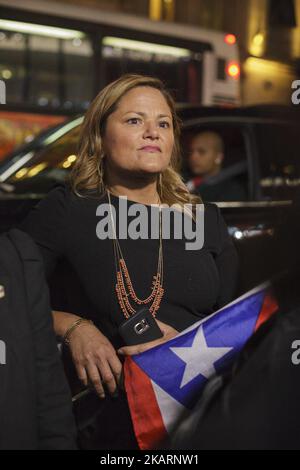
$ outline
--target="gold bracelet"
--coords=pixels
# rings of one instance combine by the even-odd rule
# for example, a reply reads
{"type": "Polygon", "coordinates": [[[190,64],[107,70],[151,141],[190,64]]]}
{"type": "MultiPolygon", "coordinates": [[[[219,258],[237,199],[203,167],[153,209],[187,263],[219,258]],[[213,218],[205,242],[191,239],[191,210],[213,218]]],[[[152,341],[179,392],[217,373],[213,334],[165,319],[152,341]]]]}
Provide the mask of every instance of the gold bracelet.
{"type": "Polygon", "coordinates": [[[62,339],[63,343],[64,343],[67,345],[71,344],[70,343],[70,339],[69,338],[71,334],[80,324],[85,323],[89,323],[93,324],[94,323],[90,320],[82,318],[79,318],[68,328],[62,339]]]}

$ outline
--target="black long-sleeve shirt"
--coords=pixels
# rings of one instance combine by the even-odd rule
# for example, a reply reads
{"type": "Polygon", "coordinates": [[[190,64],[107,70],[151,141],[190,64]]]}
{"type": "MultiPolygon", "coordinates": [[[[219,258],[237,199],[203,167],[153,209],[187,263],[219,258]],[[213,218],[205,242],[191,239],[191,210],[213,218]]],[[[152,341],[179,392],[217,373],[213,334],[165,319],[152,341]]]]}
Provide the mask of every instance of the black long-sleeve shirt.
{"type": "MultiPolygon", "coordinates": [[[[109,339],[118,342],[117,328],[125,319],[117,301],[115,290],[116,278],[113,245],[112,239],[100,240],[96,234],[96,227],[101,218],[95,214],[100,203],[108,203],[107,195],[101,196],[78,197],[66,186],[61,185],[53,189],[31,212],[20,228],[28,232],[40,247],[45,263],[47,277],[50,278],[58,261],[64,259],[76,274],[68,279],[77,279],[80,283],[73,287],[73,294],[69,295],[69,311],[90,318],[109,339]],[[77,297],[79,291],[84,301],[80,302],[80,306],[72,305],[72,296],[77,297]]],[[[204,245],[202,249],[194,250],[186,250],[186,239],[175,239],[171,224],[171,239],[163,240],[164,286],[165,292],[156,318],[180,331],[229,302],[234,296],[238,271],[237,255],[218,207],[213,204],[205,204],[204,219],[204,245]]],[[[150,293],[152,278],[157,270],[159,239],[128,239],[119,240],[135,291],[140,298],[146,298],[150,293]]],[[[111,195],[111,201],[118,215],[119,198],[111,195]]],[[[150,221],[150,206],[144,206],[147,210],[150,221]]],[[[135,202],[128,200],[128,208],[135,202]]],[[[52,304],[53,309],[58,307],[52,304]]]]}

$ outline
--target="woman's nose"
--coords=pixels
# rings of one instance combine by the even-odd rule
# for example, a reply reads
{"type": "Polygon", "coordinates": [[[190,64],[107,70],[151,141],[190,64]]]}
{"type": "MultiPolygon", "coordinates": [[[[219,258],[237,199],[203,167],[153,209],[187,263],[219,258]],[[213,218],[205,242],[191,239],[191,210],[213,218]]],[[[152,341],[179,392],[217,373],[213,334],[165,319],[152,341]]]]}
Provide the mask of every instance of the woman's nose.
{"type": "Polygon", "coordinates": [[[153,122],[148,121],[146,124],[145,128],[144,137],[153,138],[153,139],[158,138],[159,134],[157,126],[157,124],[153,122]]]}

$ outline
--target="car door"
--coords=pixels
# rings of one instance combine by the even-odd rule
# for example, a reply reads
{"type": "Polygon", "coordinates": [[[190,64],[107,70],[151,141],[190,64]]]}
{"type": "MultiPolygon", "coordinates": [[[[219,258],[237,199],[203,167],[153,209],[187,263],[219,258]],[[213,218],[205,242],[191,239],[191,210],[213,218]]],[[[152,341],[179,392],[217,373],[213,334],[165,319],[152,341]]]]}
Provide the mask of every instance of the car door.
{"type": "MultiPolygon", "coordinates": [[[[218,133],[224,141],[224,163],[230,177],[240,178],[240,183],[244,185],[245,193],[243,198],[238,194],[230,200],[221,197],[214,201],[219,207],[227,224],[229,233],[233,240],[239,255],[240,265],[240,273],[238,291],[238,295],[252,288],[272,275],[272,247],[274,227],[280,218],[280,210],[284,210],[287,201],[274,201],[270,198],[265,198],[260,186],[260,165],[262,149],[258,143],[256,126],[257,122],[254,118],[226,116],[222,118],[218,117],[212,117],[190,121],[184,127],[182,140],[184,163],[182,168],[187,181],[190,176],[188,165],[188,151],[192,136],[207,130],[218,133]]],[[[201,185],[199,189],[201,195],[201,185]]]]}
{"type": "Polygon", "coordinates": [[[300,182],[300,157],[297,142],[300,131],[300,125],[295,121],[284,121],[277,119],[257,119],[251,121],[249,132],[249,137],[251,141],[253,174],[254,197],[250,207],[246,212],[249,218],[248,225],[239,235],[247,253],[247,270],[253,278],[260,282],[275,275],[283,268],[282,261],[278,255],[274,233],[280,229],[285,216],[292,204],[292,200],[296,197],[300,182]]]}

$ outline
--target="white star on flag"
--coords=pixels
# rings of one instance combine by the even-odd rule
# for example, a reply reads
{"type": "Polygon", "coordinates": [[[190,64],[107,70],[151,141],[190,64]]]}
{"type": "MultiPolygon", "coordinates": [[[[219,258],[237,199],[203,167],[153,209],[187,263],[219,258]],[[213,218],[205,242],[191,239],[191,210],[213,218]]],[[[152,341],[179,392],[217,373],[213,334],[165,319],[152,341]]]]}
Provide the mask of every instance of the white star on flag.
{"type": "Polygon", "coordinates": [[[180,387],[181,388],[191,381],[200,374],[208,379],[216,372],[214,364],[217,360],[224,356],[234,348],[228,347],[208,347],[207,345],[202,326],[198,329],[192,344],[190,347],[173,347],[169,349],[186,363],[184,372],[180,387]]]}

